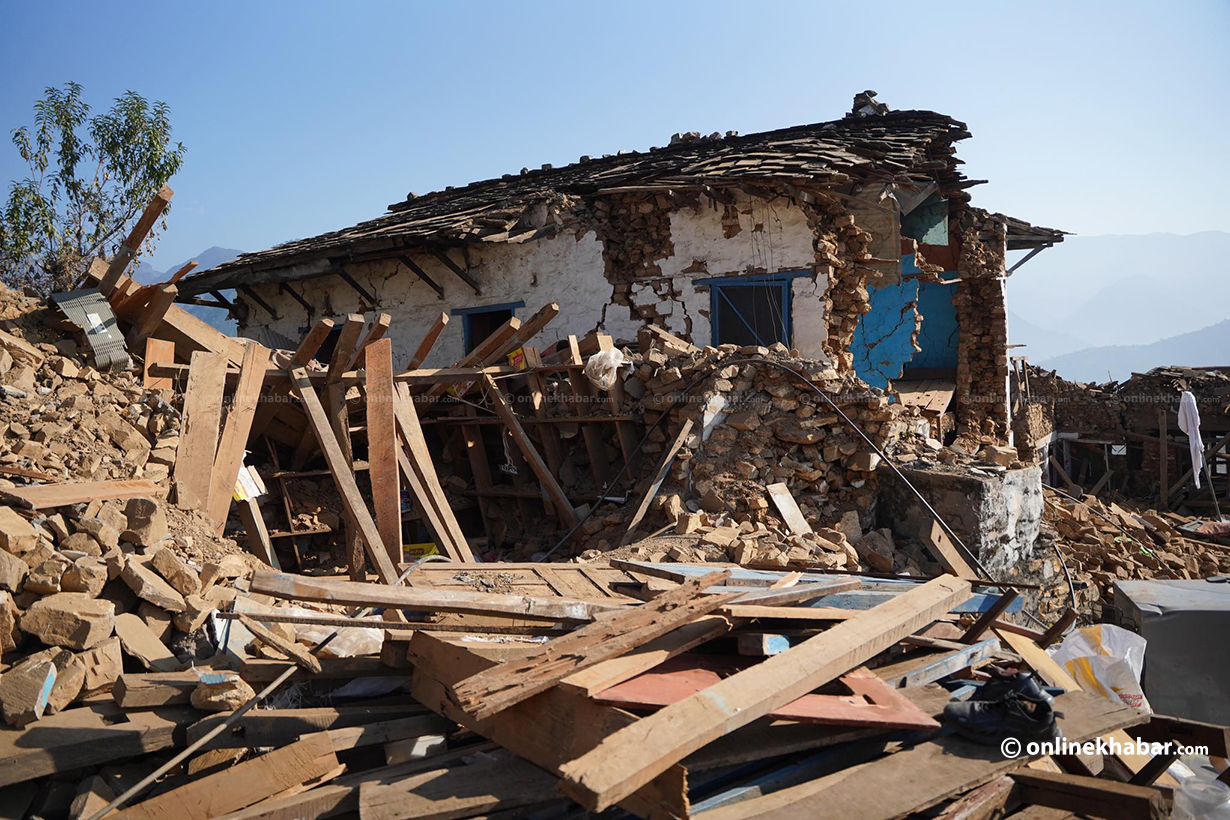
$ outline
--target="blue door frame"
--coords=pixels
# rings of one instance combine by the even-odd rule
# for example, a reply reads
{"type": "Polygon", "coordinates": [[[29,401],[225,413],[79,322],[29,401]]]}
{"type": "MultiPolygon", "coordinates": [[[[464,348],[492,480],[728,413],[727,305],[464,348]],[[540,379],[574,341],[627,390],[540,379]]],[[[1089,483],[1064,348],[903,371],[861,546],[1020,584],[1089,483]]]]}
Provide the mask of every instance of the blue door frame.
{"type": "Polygon", "coordinates": [[[773,342],[761,339],[751,325],[729,298],[723,293],[728,289],[755,286],[778,286],[780,294],[780,314],[782,321],[784,343],[789,347],[792,343],[792,294],[791,281],[796,278],[810,275],[811,271],[799,271],[741,277],[722,277],[699,280],[696,284],[709,286],[710,292],[711,344],[718,345],[721,337],[719,307],[724,304],[734,315],[746,330],[763,346],[767,346],[773,342]]]}

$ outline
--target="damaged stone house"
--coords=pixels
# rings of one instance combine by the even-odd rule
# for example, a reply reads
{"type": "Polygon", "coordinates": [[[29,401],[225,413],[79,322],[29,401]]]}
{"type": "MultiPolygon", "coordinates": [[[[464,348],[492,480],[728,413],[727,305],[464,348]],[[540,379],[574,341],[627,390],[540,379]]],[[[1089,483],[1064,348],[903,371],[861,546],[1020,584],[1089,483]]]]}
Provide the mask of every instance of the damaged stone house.
{"type": "Polygon", "coordinates": [[[243,256],[179,282],[179,300],[217,305],[202,295],[220,297],[238,318],[240,332],[273,347],[291,347],[319,317],[377,310],[391,314],[396,367],[405,367],[420,338],[445,312],[451,319],[423,366],[448,366],[511,316],[526,317],[547,301],[559,302],[560,314],[543,343],[600,330],[619,340],[635,339],[639,327],[653,323],[698,345],[783,343],[804,358],[822,359],[876,387],[888,387],[934,414],[937,437],[961,432],[1010,441],[1005,293],[1006,251],[1049,247],[1064,234],[975,207],[954,144],[970,135],[963,123],[931,111],[888,111],[878,103],[838,120],[754,134],[677,134],[666,147],[588,158],[563,167],[548,166],[424,195],[411,194],[374,220],[243,256]],[[220,295],[235,288],[233,303],[220,295]]]}

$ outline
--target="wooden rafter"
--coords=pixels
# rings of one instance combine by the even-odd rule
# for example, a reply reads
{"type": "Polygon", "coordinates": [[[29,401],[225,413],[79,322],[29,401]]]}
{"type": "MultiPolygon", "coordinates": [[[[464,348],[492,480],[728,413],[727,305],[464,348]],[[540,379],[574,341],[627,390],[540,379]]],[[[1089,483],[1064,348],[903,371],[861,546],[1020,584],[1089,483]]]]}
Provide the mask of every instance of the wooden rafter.
{"type": "Polygon", "coordinates": [[[476,280],[471,276],[469,272],[454,262],[448,254],[446,249],[437,249],[432,249],[432,253],[444,264],[459,278],[464,282],[471,287],[476,295],[481,295],[481,290],[476,280]]]}

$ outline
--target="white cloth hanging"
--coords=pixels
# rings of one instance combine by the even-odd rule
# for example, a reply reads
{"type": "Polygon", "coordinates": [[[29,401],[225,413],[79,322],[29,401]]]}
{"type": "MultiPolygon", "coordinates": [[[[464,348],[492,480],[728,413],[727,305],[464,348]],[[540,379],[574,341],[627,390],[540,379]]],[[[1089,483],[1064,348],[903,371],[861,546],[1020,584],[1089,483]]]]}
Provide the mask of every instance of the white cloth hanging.
{"type": "Polygon", "coordinates": [[[1195,396],[1189,391],[1182,391],[1178,412],[1178,422],[1180,429],[1189,437],[1189,447],[1192,464],[1192,470],[1196,489],[1201,489],[1201,471],[1204,461],[1204,447],[1200,433],[1200,419],[1195,396]]]}

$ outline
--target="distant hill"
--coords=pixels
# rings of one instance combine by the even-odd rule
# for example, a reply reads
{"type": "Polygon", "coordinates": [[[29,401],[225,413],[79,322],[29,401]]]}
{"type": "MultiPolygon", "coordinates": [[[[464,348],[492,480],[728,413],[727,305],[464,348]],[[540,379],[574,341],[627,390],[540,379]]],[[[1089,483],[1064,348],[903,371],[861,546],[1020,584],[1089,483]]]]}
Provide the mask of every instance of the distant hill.
{"type": "MultiPolygon", "coordinates": [[[[158,271],[145,262],[140,263],[134,273],[134,279],[143,284],[150,284],[166,280],[190,261],[198,261],[198,266],[191,272],[195,274],[232,260],[244,251],[213,246],[190,258],[170,267],[165,271],[158,271]]],[[[180,306],[227,335],[237,335],[237,322],[229,318],[226,310],[186,304],[180,306]]],[[[222,291],[228,299],[233,297],[234,291],[222,291]]]]}
{"type": "MultiPolygon", "coordinates": [[[[1008,278],[1009,342],[1028,345],[1021,351],[1034,363],[1054,367],[1053,362],[1071,362],[1100,381],[1121,368],[1120,350],[1137,349],[1158,342],[1183,338],[1194,331],[1216,325],[1227,313],[1216,300],[1198,295],[1221,293],[1230,270],[1230,232],[1211,231],[1188,235],[1158,233],[1143,235],[1073,236],[1033,258],[1008,278]]],[[[1207,350],[1195,360],[1158,361],[1152,364],[1230,364],[1230,350],[1207,350]]],[[[1084,379],[1060,369],[1061,376],[1084,379]]],[[[1009,265],[1024,254],[1010,254],[1009,265]]],[[[1163,350],[1179,350],[1168,345],[1163,350]]]]}
{"type": "Polygon", "coordinates": [[[1035,362],[1042,367],[1056,371],[1066,379],[1083,382],[1101,382],[1126,379],[1134,372],[1143,372],[1156,367],[1169,365],[1210,366],[1227,364],[1230,347],[1230,320],[1224,320],[1208,327],[1145,345],[1129,345],[1094,347],[1035,362]]]}

